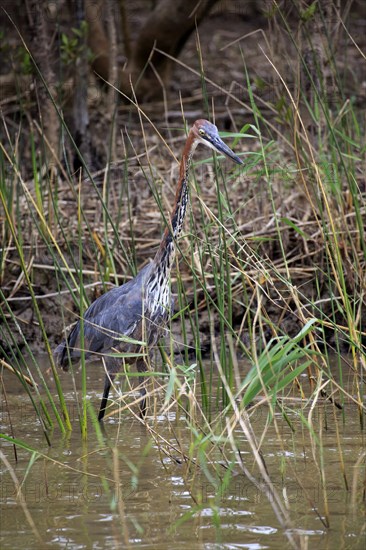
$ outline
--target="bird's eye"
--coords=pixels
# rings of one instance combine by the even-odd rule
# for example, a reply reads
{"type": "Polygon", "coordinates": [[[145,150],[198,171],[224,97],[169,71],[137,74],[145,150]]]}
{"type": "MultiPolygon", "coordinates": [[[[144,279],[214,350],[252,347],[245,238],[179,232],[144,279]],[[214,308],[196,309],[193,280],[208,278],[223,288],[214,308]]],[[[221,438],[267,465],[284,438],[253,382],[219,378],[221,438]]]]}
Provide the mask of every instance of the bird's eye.
{"type": "Polygon", "coordinates": [[[201,128],[199,129],[199,133],[202,137],[203,136],[205,135],[205,131],[201,128]]]}

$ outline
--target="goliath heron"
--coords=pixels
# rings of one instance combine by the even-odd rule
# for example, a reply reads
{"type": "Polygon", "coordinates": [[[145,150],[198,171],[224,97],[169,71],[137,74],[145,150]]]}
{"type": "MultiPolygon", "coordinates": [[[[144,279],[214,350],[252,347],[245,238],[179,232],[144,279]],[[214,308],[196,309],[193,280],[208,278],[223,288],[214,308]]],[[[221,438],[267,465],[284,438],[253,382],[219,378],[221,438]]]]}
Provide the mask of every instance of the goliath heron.
{"type": "Polygon", "coordinates": [[[140,416],[144,417],[146,410],[146,392],[143,373],[147,371],[146,357],[142,353],[142,345],[135,343],[143,341],[149,348],[157,342],[168,319],[171,306],[170,283],[170,273],[175,254],[174,240],[179,236],[184,222],[188,199],[188,177],[193,153],[197,145],[201,143],[225,155],[237,164],[243,164],[242,160],[221,140],[216,126],[208,121],[201,119],[196,121],[190,131],[183,151],[174,205],[171,215],[170,226],[165,229],[159,248],[152,261],[141,270],[135,278],[120,286],[112,289],[94,301],[86,311],[83,317],[83,323],[78,321],[67,338],[55,350],[56,363],[67,371],[69,364],[79,362],[82,352],[81,347],[82,341],[86,360],[92,355],[103,356],[106,371],[104,389],[98,419],[103,420],[110,388],[115,376],[121,368],[124,361],[129,364],[136,363],[141,387],[140,416]],[[81,336],[81,326],[83,326],[83,340],[81,336]]]}

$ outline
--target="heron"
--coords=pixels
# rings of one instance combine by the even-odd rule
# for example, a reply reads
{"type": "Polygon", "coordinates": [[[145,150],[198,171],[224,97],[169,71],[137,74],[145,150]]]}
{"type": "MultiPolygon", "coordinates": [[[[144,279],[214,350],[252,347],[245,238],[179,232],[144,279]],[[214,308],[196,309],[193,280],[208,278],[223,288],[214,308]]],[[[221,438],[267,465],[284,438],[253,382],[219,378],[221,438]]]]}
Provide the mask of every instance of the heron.
{"type": "Polygon", "coordinates": [[[67,338],[58,345],[54,352],[56,363],[66,371],[71,364],[80,362],[83,353],[86,359],[102,355],[105,372],[104,388],[98,416],[99,421],[103,420],[108,401],[110,389],[116,376],[124,364],[131,365],[135,363],[139,376],[140,398],[140,417],[144,419],[146,412],[146,373],[148,369],[147,353],[142,353],[143,349],[150,350],[161,336],[168,321],[172,307],[170,280],[170,274],[175,256],[175,242],[182,230],[189,198],[188,182],[193,153],[200,143],[224,155],[237,164],[243,164],[242,159],[238,156],[223,142],[215,125],[207,120],[201,119],[195,121],[189,132],[182,154],[174,204],[170,217],[170,222],[165,229],[158,249],[152,261],[142,268],[133,279],[108,291],[93,302],[74,326],[67,338]]]}

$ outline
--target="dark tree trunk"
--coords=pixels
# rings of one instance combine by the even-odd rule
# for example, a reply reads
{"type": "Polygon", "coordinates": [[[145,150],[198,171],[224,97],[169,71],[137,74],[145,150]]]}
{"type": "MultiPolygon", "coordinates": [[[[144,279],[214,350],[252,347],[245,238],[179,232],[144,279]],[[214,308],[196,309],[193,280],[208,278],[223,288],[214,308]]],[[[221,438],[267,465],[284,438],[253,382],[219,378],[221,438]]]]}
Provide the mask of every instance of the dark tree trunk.
{"type": "Polygon", "coordinates": [[[102,16],[105,4],[104,0],[98,0],[98,2],[91,0],[85,0],[85,15],[88,26],[88,44],[93,54],[93,59],[92,64],[93,70],[105,80],[108,80],[109,70],[109,41],[103,26],[102,16]]]}
{"type": "MultiPolygon", "coordinates": [[[[313,143],[318,135],[323,135],[325,128],[325,120],[324,113],[320,105],[321,102],[327,104],[331,99],[330,95],[332,87],[326,78],[327,68],[334,50],[336,43],[335,36],[339,18],[339,3],[332,0],[319,0],[316,5],[314,13],[307,18],[303,19],[301,23],[302,37],[302,43],[301,52],[303,61],[300,72],[300,87],[302,98],[300,105],[301,116],[306,130],[313,143]]],[[[300,3],[302,13],[306,13],[312,3],[304,0],[300,3]]]]}
{"type": "Polygon", "coordinates": [[[32,54],[46,84],[46,87],[39,76],[36,77],[35,84],[37,94],[41,124],[47,146],[45,150],[47,162],[50,168],[54,163],[54,155],[58,158],[59,141],[60,133],[60,122],[59,117],[51,99],[50,93],[56,102],[56,82],[55,75],[52,64],[53,63],[52,48],[52,35],[47,14],[47,7],[45,2],[40,2],[36,0],[31,0],[28,4],[28,9],[29,27],[31,31],[31,44],[32,54]]]}
{"type": "MultiPolygon", "coordinates": [[[[88,81],[89,71],[87,41],[87,31],[85,25],[85,19],[84,0],[75,0],[74,7],[75,11],[76,27],[80,32],[79,38],[80,42],[77,56],[74,68],[74,85],[73,108],[73,132],[75,141],[86,165],[91,169],[92,168],[91,145],[89,126],[89,118],[87,98],[88,98],[88,81]]],[[[79,168],[82,164],[81,158],[75,156],[74,168],[79,168]]]]}
{"type": "Polygon", "coordinates": [[[132,59],[129,63],[127,69],[122,76],[122,88],[126,93],[130,93],[130,77],[134,85],[138,80],[137,93],[145,98],[152,98],[159,94],[161,88],[154,71],[158,74],[165,85],[169,82],[173,62],[164,55],[154,50],[156,48],[176,58],[189,37],[195,28],[214,5],[217,0],[177,0],[173,3],[169,0],[160,0],[151,14],[147,19],[134,46],[132,59]]]}

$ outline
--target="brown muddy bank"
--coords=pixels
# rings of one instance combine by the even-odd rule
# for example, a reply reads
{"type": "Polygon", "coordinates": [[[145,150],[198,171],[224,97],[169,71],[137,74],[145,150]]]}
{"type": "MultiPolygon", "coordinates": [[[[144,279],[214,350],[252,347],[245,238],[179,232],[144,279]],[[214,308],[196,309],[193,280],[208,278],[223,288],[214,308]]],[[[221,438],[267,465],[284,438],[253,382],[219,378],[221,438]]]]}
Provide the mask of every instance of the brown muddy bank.
{"type": "MultiPolygon", "coordinates": [[[[207,100],[220,130],[237,132],[246,124],[257,124],[251,107],[243,61],[266,123],[260,125],[263,147],[252,130],[252,139],[239,139],[235,149],[245,154],[246,168],[232,179],[227,166],[222,162],[223,179],[230,178],[225,198],[228,202],[226,228],[237,236],[236,243],[227,242],[232,249],[231,293],[232,297],[232,322],[243,340],[247,340],[248,308],[256,312],[259,300],[273,324],[292,336],[301,328],[302,317],[280,275],[286,274],[294,287],[300,288],[304,304],[311,309],[311,303],[322,301],[322,314],[337,317],[333,310],[332,293],[336,291],[328,285],[326,247],[311,201],[321,206],[311,174],[306,175],[311,194],[305,190],[297,161],[291,118],[286,118],[285,107],[289,100],[279,82],[277,73],[262,53],[270,50],[273,62],[291,89],[295,85],[289,63],[296,54],[282,31],[254,10],[250,14],[226,9],[214,11],[199,27],[199,46],[203,62],[197,54],[197,37],[191,37],[174,67],[171,83],[164,100],[139,105],[164,138],[165,144],[144,116],[143,128],[135,107],[120,102],[116,113],[113,155],[108,171],[105,166],[110,154],[111,121],[104,116],[109,110],[109,95],[91,78],[90,123],[97,170],[92,171],[100,192],[108,197],[108,213],[115,223],[126,254],[116,242],[116,236],[108,223],[96,190],[87,179],[80,184],[77,173],[72,179],[63,177],[64,161],[60,159],[60,168],[48,183],[43,170],[43,205],[50,228],[69,266],[77,269],[81,242],[84,285],[91,285],[87,292],[91,301],[112,284],[121,283],[132,274],[130,262],[138,269],[153,256],[164,228],[164,219],[153,194],[160,196],[165,217],[171,209],[178,172],[177,165],[167,145],[179,159],[184,142],[182,113],[189,124],[199,117],[206,116],[207,100]],[[106,243],[112,246],[115,275],[106,251],[106,243]],[[79,230],[78,211],[79,197],[85,217],[79,230]],[[259,259],[269,265],[265,280],[259,259]],[[201,72],[206,76],[205,95],[202,88],[201,72]],[[257,295],[257,283],[263,287],[261,297],[257,295]],[[278,226],[277,219],[287,220],[278,226]],[[265,163],[261,157],[266,149],[265,163]],[[247,267],[240,277],[243,264],[247,267]]],[[[23,190],[18,186],[14,194],[20,214],[17,219],[25,261],[48,337],[52,345],[60,341],[64,327],[77,319],[78,310],[60,276],[50,249],[42,241],[35,217],[23,190]]],[[[198,323],[203,351],[209,349],[213,332],[204,292],[194,282],[192,267],[202,278],[216,300],[209,254],[198,270],[192,250],[204,237],[203,226],[218,216],[218,201],[213,166],[202,164],[194,169],[198,184],[192,186],[192,213],[179,247],[186,255],[179,265],[179,272],[191,310],[198,305],[198,323]],[[207,213],[202,217],[202,203],[207,213]]],[[[43,341],[39,325],[12,238],[7,235],[7,247],[2,259],[2,291],[26,340],[35,351],[43,348],[43,341]]],[[[19,168],[29,193],[35,198],[34,174],[32,170],[31,139],[41,152],[41,141],[31,122],[37,115],[37,105],[33,100],[23,103],[21,111],[16,96],[3,101],[4,120],[12,138],[21,127],[19,143],[21,161],[19,168]]],[[[361,112],[365,102],[365,91],[357,48],[346,33],[340,34],[335,63],[343,77],[346,95],[354,100],[361,112]]],[[[358,239],[355,228],[355,213],[345,178],[342,191],[345,208],[339,214],[336,200],[330,205],[333,212],[347,220],[349,232],[358,239]]],[[[349,258],[349,245],[345,237],[343,249],[347,289],[350,295],[359,293],[362,283],[349,258]]],[[[350,16],[350,28],[361,49],[364,38],[362,17],[356,15],[350,16]]],[[[212,231],[210,245],[219,255],[223,245],[217,231],[212,231]]],[[[356,171],[361,201],[365,198],[365,187],[360,164],[356,171]]],[[[19,331],[4,309],[14,340],[23,346],[19,331]]],[[[172,331],[180,338],[182,319],[176,319],[172,331]]],[[[4,329],[1,339],[6,350],[11,342],[4,329]]],[[[66,140],[67,158],[72,166],[73,152],[66,140]]],[[[193,338],[187,325],[189,345],[193,345],[193,338]]],[[[142,17],[137,4],[134,18],[142,17]]],[[[215,331],[219,322],[213,311],[215,331]]],[[[364,304],[359,314],[366,319],[364,304]]],[[[202,243],[203,255],[209,243],[202,243]]],[[[11,186],[11,170],[6,175],[11,186]]],[[[173,290],[177,278],[174,271],[173,290]]],[[[339,312],[340,325],[344,315],[339,312]]]]}

